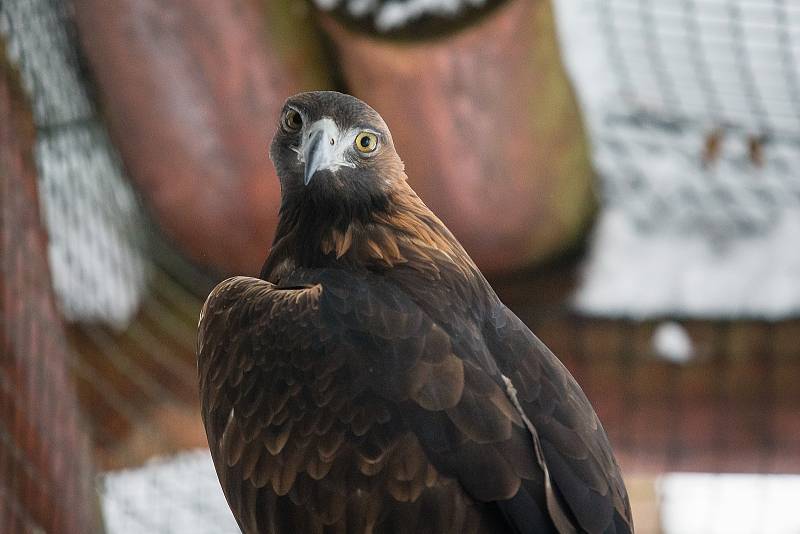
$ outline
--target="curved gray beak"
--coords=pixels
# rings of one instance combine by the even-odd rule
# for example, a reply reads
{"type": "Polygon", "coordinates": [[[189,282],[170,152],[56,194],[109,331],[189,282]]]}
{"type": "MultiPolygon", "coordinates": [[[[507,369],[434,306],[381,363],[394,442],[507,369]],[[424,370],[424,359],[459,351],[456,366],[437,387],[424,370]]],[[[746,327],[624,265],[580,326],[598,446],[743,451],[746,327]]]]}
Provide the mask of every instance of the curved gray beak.
{"type": "Polygon", "coordinates": [[[328,118],[323,118],[310,125],[304,138],[301,148],[302,159],[305,165],[304,176],[304,185],[308,185],[317,171],[325,169],[334,169],[344,165],[353,166],[345,159],[340,140],[340,133],[334,122],[328,118]]]}
{"type": "Polygon", "coordinates": [[[326,147],[330,145],[325,132],[321,129],[310,133],[312,134],[303,142],[303,155],[305,163],[304,181],[304,185],[308,185],[316,172],[319,170],[323,162],[328,156],[327,152],[330,151],[326,147]]]}

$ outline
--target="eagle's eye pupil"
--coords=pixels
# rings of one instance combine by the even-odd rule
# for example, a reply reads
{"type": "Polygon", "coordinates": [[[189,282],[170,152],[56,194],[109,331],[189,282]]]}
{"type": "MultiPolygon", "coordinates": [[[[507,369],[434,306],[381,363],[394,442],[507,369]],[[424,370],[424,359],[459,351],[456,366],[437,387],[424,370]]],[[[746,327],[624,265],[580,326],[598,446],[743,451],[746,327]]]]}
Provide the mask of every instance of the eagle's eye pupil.
{"type": "Polygon", "coordinates": [[[284,116],[284,124],[287,129],[293,131],[299,130],[302,126],[302,118],[296,110],[289,109],[284,116]]]}
{"type": "Polygon", "coordinates": [[[373,152],[376,150],[378,142],[378,138],[376,134],[368,131],[364,131],[359,133],[355,140],[355,146],[359,152],[365,154],[373,152]]]}

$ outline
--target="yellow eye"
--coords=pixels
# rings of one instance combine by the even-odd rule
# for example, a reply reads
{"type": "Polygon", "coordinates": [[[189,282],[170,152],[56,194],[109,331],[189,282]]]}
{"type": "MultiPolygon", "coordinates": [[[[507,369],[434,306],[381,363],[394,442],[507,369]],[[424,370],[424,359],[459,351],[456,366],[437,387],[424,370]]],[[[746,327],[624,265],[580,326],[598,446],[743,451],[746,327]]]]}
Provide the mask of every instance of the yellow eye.
{"type": "Polygon", "coordinates": [[[377,147],[378,139],[376,134],[370,132],[364,131],[357,135],[355,142],[355,146],[360,152],[365,153],[369,153],[374,151],[377,147]]]}
{"type": "Polygon", "coordinates": [[[302,126],[302,118],[299,112],[293,109],[288,109],[283,117],[283,124],[286,129],[290,131],[298,131],[302,126]]]}

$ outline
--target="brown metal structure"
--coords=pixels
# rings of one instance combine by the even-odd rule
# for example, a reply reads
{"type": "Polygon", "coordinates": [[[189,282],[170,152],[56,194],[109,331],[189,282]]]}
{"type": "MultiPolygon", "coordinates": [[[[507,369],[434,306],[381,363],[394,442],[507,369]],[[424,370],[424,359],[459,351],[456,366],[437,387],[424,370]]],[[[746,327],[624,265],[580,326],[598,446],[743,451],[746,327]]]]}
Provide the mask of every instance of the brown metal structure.
{"type": "Polygon", "coordinates": [[[281,1],[264,4],[251,0],[142,2],[138,0],[76,0],[75,17],[83,47],[99,87],[111,132],[128,170],[164,231],[195,260],[223,272],[256,273],[270,244],[279,205],[279,185],[267,157],[267,148],[277,116],[285,98],[304,88],[324,88],[328,82],[320,69],[309,17],[281,1]]]}
{"type": "Polygon", "coordinates": [[[71,357],[52,292],[46,253],[46,237],[39,218],[36,178],[32,157],[34,126],[25,100],[0,45],[0,264],[0,505],[0,532],[78,534],[97,531],[95,502],[88,443],[82,429],[69,366],[71,357]]]}
{"type": "Polygon", "coordinates": [[[523,267],[557,254],[574,243],[586,227],[593,208],[592,179],[579,112],[559,58],[550,3],[531,0],[512,0],[475,24],[445,38],[417,41],[384,40],[349,30],[328,15],[323,23],[336,45],[346,80],[353,94],[370,103],[384,117],[392,131],[399,155],[404,159],[412,187],[456,235],[484,271],[497,272],[523,267]]]}

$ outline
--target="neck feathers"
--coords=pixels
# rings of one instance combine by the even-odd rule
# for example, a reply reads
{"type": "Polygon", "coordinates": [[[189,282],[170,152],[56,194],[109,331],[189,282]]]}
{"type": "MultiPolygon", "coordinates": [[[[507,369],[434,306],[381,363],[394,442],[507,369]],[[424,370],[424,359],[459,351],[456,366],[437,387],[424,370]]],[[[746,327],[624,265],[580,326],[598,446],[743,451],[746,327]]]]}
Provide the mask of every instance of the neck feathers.
{"type": "MultiPolygon", "coordinates": [[[[478,271],[471,259],[445,226],[424,204],[403,180],[393,190],[386,209],[372,211],[368,217],[359,217],[346,220],[325,220],[316,213],[309,217],[297,212],[282,212],[278,232],[269,257],[262,271],[262,278],[273,280],[295,267],[313,268],[340,265],[380,270],[402,267],[412,269],[436,278],[440,277],[443,270],[466,277],[474,276],[478,271]]],[[[303,206],[298,206],[295,210],[303,210],[303,206]]]]}

